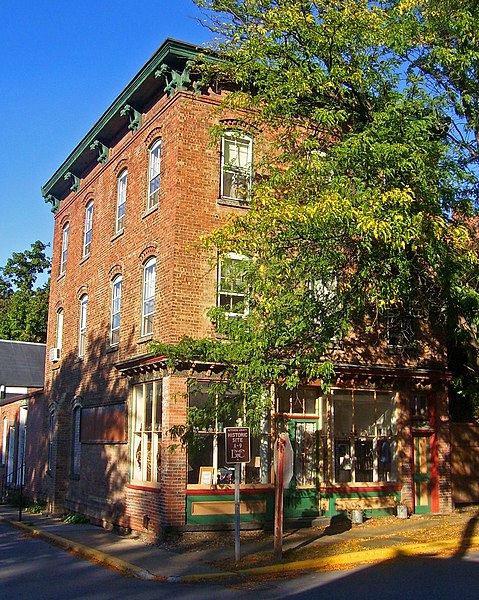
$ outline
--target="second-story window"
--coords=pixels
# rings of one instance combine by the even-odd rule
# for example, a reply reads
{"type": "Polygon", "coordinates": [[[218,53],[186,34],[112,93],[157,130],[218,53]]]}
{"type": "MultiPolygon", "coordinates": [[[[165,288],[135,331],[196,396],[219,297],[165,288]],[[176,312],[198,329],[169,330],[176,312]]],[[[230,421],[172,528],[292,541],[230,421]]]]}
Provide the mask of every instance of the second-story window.
{"type": "Polygon", "coordinates": [[[63,330],[64,316],[64,311],[60,308],[56,314],[56,333],[55,346],[60,352],[62,347],[63,330]]]}
{"type": "Polygon", "coordinates": [[[222,198],[244,201],[248,200],[250,194],[252,183],[252,149],[253,143],[252,138],[240,132],[232,132],[225,133],[222,139],[221,166],[221,194],[222,198]]]}
{"type": "Polygon", "coordinates": [[[127,181],[127,170],[123,170],[120,174],[117,180],[117,205],[116,218],[115,233],[120,233],[124,228],[125,215],[126,203],[127,181]]]}
{"type": "Polygon", "coordinates": [[[88,297],[85,293],[80,299],[80,309],[79,332],[79,338],[78,355],[81,359],[85,354],[86,345],[87,325],[88,298],[88,297]]]}
{"type": "Polygon", "coordinates": [[[241,254],[229,253],[220,258],[218,265],[218,295],[217,299],[218,307],[225,309],[226,316],[229,318],[240,316],[244,316],[247,312],[247,287],[245,279],[245,262],[249,259],[241,254]]]}
{"type": "Polygon", "coordinates": [[[68,246],[69,236],[69,223],[66,223],[62,230],[62,242],[60,262],[60,275],[64,274],[66,270],[66,266],[68,246]]]}
{"type": "Polygon", "coordinates": [[[93,217],[93,212],[94,204],[91,200],[87,205],[85,211],[84,239],[83,250],[83,257],[88,257],[90,254],[92,233],[93,217]]]}
{"type": "Polygon", "coordinates": [[[148,193],[147,211],[158,205],[159,199],[160,177],[160,167],[161,145],[161,140],[157,139],[150,149],[149,154],[148,193]]]}
{"type": "Polygon", "coordinates": [[[143,275],[142,313],[141,336],[150,335],[153,331],[153,325],[155,306],[155,293],[156,271],[156,258],[151,258],[144,264],[143,275]]]}
{"type": "Polygon", "coordinates": [[[119,275],[112,281],[112,295],[111,316],[110,345],[113,346],[119,344],[120,334],[120,320],[121,302],[122,280],[121,274],[119,275]]]}

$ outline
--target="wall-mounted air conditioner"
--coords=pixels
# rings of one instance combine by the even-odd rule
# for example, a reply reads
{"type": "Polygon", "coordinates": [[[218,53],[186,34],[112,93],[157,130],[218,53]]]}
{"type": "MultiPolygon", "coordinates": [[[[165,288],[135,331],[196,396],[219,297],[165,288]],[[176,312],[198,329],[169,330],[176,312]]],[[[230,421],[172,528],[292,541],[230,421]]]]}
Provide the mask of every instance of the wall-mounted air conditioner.
{"type": "Polygon", "coordinates": [[[61,349],[56,347],[50,349],[50,353],[49,354],[50,358],[50,362],[58,362],[61,358],[61,349]]]}

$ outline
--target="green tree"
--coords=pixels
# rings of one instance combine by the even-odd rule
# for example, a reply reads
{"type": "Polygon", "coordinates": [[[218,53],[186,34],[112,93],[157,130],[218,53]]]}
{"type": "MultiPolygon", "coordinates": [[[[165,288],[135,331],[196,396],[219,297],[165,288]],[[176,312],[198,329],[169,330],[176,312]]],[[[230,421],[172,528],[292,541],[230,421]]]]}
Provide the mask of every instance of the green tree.
{"type": "Polygon", "coordinates": [[[388,310],[411,311],[438,325],[444,325],[449,306],[464,306],[464,299],[477,306],[477,290],[471,276],[477,267],[476,237],[469,219],[474,203],[461,193],[468,176],[451,161],[450,107],[440,93],[432,94],[413,77],[405,80],[406,47],[401,40],[418,30],[411,17],[414,7],[353,0],[196,0],[208,13],[215,40],[214,49],[223,60],[204,64],[205,77],[234,82],[239,91],[227,95],[223,108],[240,112],[244,127],[256,132],[256,145],[263,151],[255,166],[257,175],[250,208],[202,241],[221,255],[231,251],[252,257],[245,267],[245,278],[250,290],[248,313],[243,319],[229,319],[219,308],[210,314],[229,341],[185,340],[177,347],[155,346],[173,358],[202,358],[224,362],[232,381],[247,381],[253,414],[257,414],[266,383],[280,380],[293,387],[302,377],[328,380],[334,367],[327,358],[332,338],[342,338],[353,326],[376,327],[388,310]]]}
{"type": "Polygon", "coordinates": [[[46,338],[48,312],[49,282],[39,287],[34,287],[39,275],[50,271],[51,261],[45,252],[47,245],[37,240],[31,245],[31,249],[20,252],[15,252],[7,261],[4,267],[0,268],[0,337],[4,339],[10,339],[22,341],[45,342],[46,338]]]}

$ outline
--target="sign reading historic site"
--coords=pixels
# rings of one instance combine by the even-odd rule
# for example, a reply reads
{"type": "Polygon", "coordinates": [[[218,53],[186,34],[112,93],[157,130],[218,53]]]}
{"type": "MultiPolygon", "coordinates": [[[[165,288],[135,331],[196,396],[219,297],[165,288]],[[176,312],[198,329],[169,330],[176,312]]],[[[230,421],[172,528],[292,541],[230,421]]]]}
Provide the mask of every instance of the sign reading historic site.
{"type": "Polygon", "coordinates": [[[225,427],[225,460],[227,464],[240,463],[250,463],[250,427],[225,427]]]}

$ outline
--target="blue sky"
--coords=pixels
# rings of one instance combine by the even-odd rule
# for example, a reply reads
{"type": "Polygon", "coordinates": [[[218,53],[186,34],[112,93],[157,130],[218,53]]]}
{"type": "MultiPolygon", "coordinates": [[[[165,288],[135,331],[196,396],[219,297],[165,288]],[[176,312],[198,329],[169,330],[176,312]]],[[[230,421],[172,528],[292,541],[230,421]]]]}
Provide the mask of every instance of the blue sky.
{"type": "Polygon", "coordinates": [[[197,21],[202,16],[192,0],[144,0],[138,3],[122,0],[1,0],[0,39],[0,120],[1,132],[0,155],[0,267],[13,252],[26,250],[36,239],[51,243],[53,228],[53,216],[48,205],[44,203],[40,189],[117,96],[167,37],[200,44],[211,39],[211,33],[197,21]]]}

